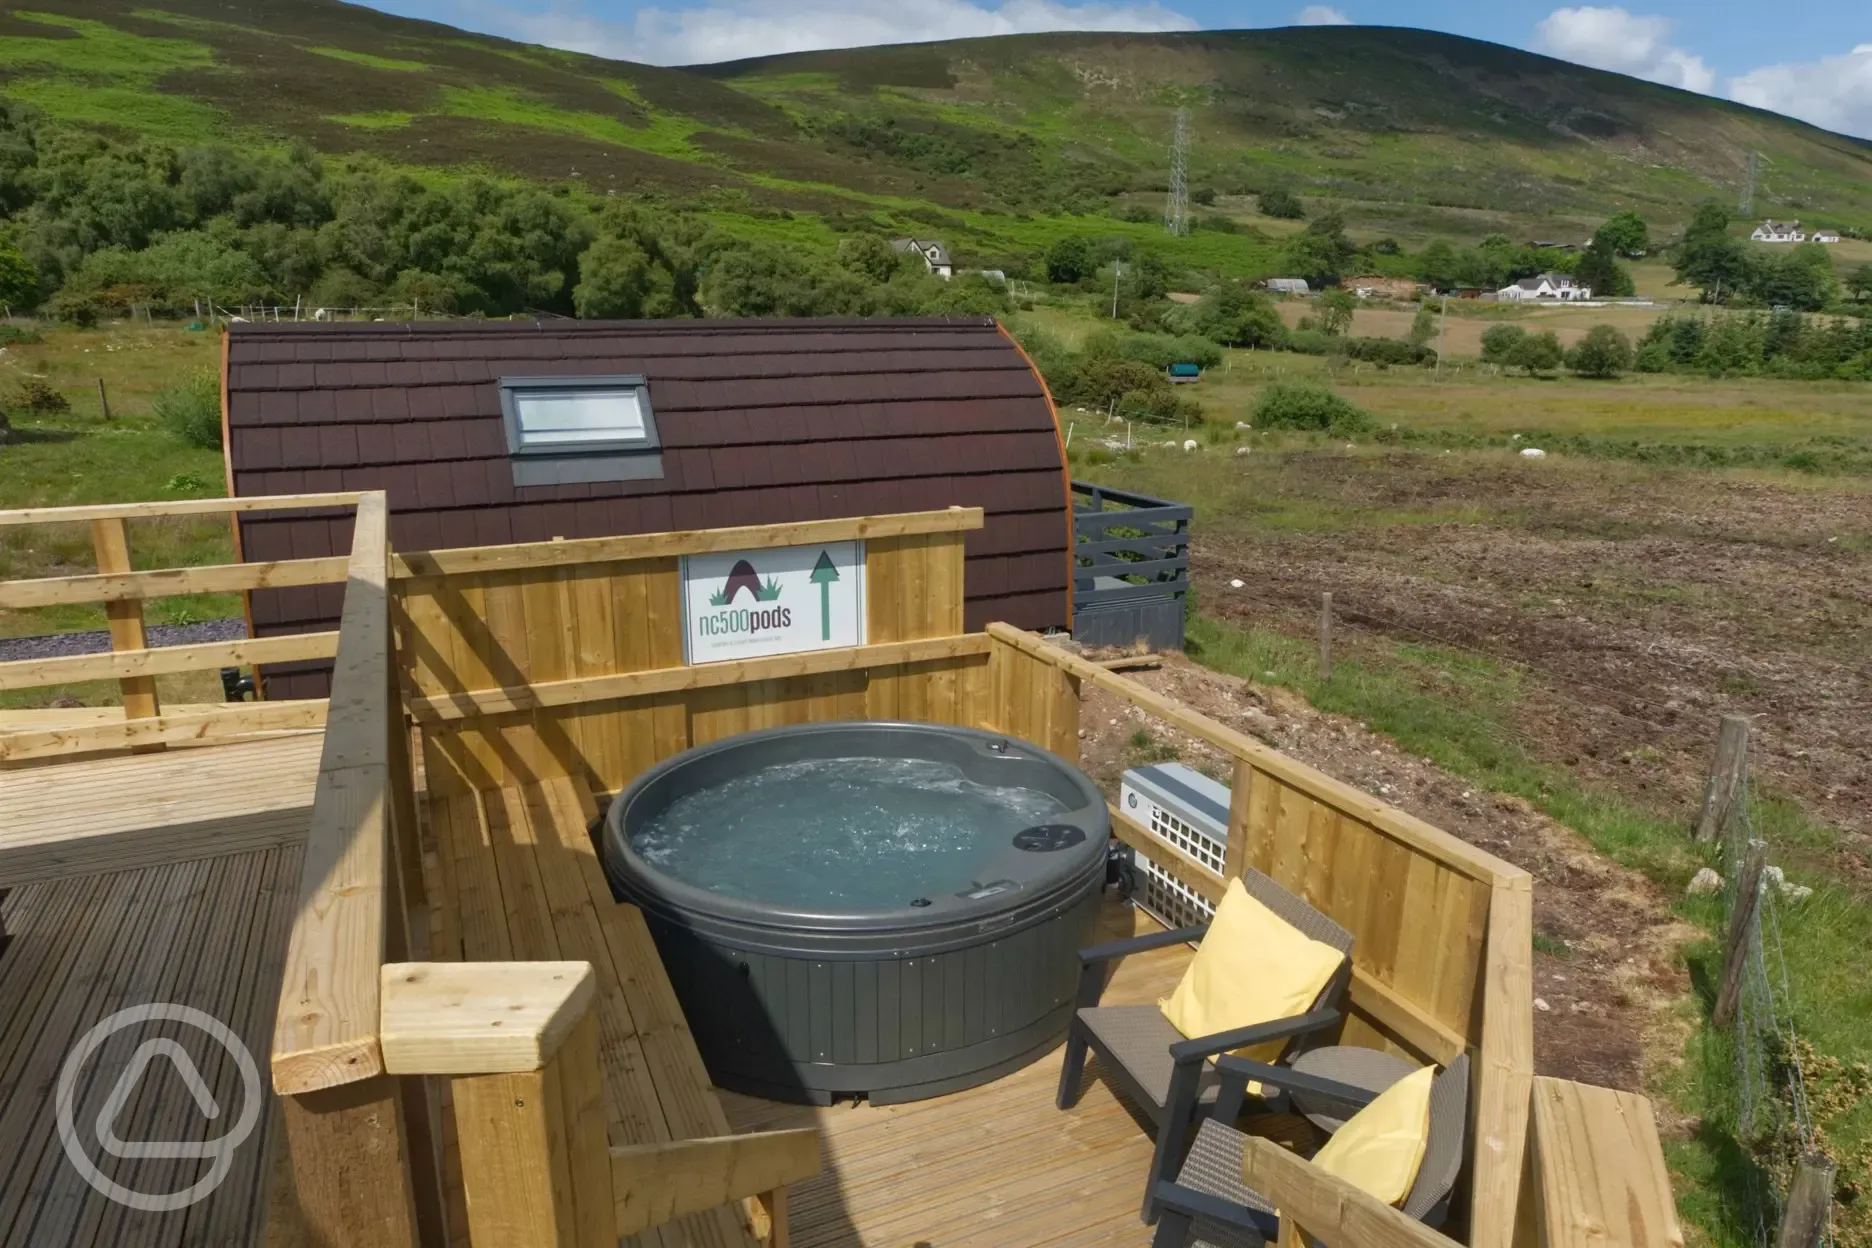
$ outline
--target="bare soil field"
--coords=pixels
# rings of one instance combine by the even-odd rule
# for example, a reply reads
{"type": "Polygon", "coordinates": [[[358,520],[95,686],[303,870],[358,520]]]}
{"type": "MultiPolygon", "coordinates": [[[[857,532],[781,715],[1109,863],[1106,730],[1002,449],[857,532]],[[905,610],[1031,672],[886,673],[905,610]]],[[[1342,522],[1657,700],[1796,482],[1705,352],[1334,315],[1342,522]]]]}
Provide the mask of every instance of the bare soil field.
{"type": "Polygon", "coordinates": [[[1648,804],[1678,807],[1693,801],[1721,713],[1749,714],[1756,724],[1755,773],[1780,794],[1863,840],[1872,834],[1872,665],[1865,656],[1872,625],[1872,485],[1654,470],[1638,465],[1487,455],[1299,453],[1284,455],[1277,476],[1259,479],[1259,506],[1274,507],[1286,496],[1364,510],[1365,522],[1312,528],[1201,523],[1191,556],[1202,609],[1232,620],[1311,628],[1326,590],[1343,624],[1400,639],[1472,649],[1520,668],[1518,725],[1543,756],[1648,804]]]}
{"type": "MultiPolygon", "coordinates": [[[[1681,950],[1697,931],[1671,915],[1668,902],[1645,876],[1607,862],[1575,834],[1514,797],[1480,792],[1465,780],[1403,753],[1394,743],[1351,720],[1318,711],[1290,691],[1232,677],[1171,654],[1159,669],[1126,674],[1530,871],[1536,877],[1535,1034],[1538,1073],[1642,1092],[1656,1072],[1646,1070],[1647,1054],[1680,1048],[1682,1025],[1672,1007],[1690,988],[1681,950]],[[1656,1043],[1658,1032],[1680,1033],[1670,1043],[1656,1043]]],[[[1197,769],[1226,775],[1222,756],[1206,744],[1147,718],[1135,708],[1096,690],[1087,693],[1082,714],[1082,766],[1114,794],[1124,768],[1172,756],[1197,769]],[[1149,744],[1139,746],[1139,732],[1150,733],[1149,744]]]]}

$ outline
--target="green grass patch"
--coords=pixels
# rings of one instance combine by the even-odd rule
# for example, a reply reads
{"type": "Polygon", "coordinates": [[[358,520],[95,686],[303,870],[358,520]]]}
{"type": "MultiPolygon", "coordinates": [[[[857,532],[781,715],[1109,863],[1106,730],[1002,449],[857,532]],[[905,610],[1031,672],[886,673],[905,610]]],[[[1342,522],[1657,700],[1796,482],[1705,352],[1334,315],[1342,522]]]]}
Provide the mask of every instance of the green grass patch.
{"type": "Polygon", "coordinates": [[[353,128],[369,130],[390,130],[407,128],[415,119],[417,114],[393,110],[327,116],[327,120],[353,128]]]}
{"type": "MultiPolygon", "coordinates": [[[[1190,622],[1189,653],[1211,668],[1296,691],[1322,710],[1355,718],[1396,741],[1401,748],[1491,791],[1515,795],[1584,836],[1597,851],[1658,881],[1669,895],[1681,898],[1690,874],[1714,858],[1686,836],[1687,813],[1649,810],[1531,756],[1519,743],[1513,717],[1523,680],[1518,670],[1466,651],[1372,641],[1341,648],[1330,681],[1319,679],[1315,645],[1279,632],[1196,616],[1190,622]]],[[[1754,806],[1754,825],[1789,878],[1817,889],[1807,902],[1777,907],[1795,1028],[1814,1048],[1820,1124],[1852,1190],[1872,1180],[1872,1099],[1854,1093],[1872,1052],[1872,981],[1864,975],[1864,951],[1872,946],[1872,905],[1826,870],[1829,858],[1840,851],[1837,833],[1812,822],[1791,804],[1767,798],[1754,806]]],[[[1734,1053],[1728,1037],[1697,1026],[1676,1069],[1664,1072],[1654,1090],[1700,1124],[1690,1138],[1667,1145],[1681,1211],[1718,1245],[1755,1243],[1739,1193],[1750,1168],[1782,1165],[1781,1139],[1742,1136],[1735,1115],[1734,1053]]],[[[1686,953],[1696,993],[1683,1007],[1696,1023],[1706,1017],[1720,973],[1722,905],[1715,899],[1685,899],[1674,911],[1708,935],[1686,953]]],[[[1872,1225],[1859,1204],[1842,1206],[1839,1243],[1865,1244],[1872,1225]]]]}
{"type": "Polygon", "coordinates": [[[503,88],[445,86],[441,111],[451,115],[498,123],[549,130],[683,160],[709,162],[711,156],[688,141],[699,126],[687,119],[661,112],[652,115],[647,124],[638,126],[598,113],[566,109],[518,91],[503,88]]]}
{"type": "Polygon", "coordinates": [[[387,71],[406,72],[426,72],[431,68],[426,63],[385,57],[328,46],[309,46],[305,50],[315,54],[387,71]]]}

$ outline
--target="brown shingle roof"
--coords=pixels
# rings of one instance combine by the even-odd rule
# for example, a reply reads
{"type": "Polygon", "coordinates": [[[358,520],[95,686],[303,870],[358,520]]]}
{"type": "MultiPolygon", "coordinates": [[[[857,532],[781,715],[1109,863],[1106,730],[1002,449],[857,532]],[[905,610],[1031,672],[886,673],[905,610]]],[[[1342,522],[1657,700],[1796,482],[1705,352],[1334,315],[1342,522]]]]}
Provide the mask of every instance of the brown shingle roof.
{"type": "MultiPolygon", "coordinates": [[[[959,320],[828,320],[234,325],[228,336],[228,462],[237,496],[381,487],[389,493],[392,545],[411,550],[851,516],[965,505],[985,508],[986,528],[967,536],[968,627],[998,619],[1033,628],[1067,625],[1070,510],[1055,417],[1033,368],[990,318],[959,320]],[[502,375],[645,374],[663,448],[663,479],[515,488],[497,391],[502,375]]],[[[347,551],[350,522],[257,513],[240,518],[243,556],[251,560],[307,557],[347,551]]],[[[255,630],[260,636],[336,625],[338,596],[330,588],[255,592],[251,599],[255,630]]],[[[313,696],[323,692],[323,674],[275,670],[268,673],[271,696],[313,696]]]]}

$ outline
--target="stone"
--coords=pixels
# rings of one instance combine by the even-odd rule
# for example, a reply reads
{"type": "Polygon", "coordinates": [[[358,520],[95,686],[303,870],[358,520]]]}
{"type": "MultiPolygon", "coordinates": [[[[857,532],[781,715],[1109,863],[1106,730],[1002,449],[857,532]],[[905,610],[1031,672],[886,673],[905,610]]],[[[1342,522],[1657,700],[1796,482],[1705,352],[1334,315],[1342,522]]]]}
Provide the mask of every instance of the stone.
{"type": "Polygon", "coordinates": [[[1724,881],[1721,875],[1711,868],[1706,866],[1698,870],[1689,883],[1686,890],[1687,896],[1709,896],[1720,892],[1724,886],[1724,881]]]}

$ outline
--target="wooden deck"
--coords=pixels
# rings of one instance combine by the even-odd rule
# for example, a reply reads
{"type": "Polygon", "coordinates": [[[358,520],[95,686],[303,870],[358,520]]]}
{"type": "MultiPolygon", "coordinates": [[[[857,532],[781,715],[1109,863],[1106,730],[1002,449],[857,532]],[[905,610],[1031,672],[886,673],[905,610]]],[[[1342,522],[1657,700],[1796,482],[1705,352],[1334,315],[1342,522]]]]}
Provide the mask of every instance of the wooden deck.
{"type": "Polygon", "coordinates": [[[0,771],[0,887],[181,862],[302,841],[308,823],[323,737],[322,732],[303,732],[230,744],[46,764],[0,771]]]}
{"type": "MultiPolygon", "coordinates": [[[[282,845],[263,850],[15,888],[0,904],[9,939],[0,960],[0,1247],[35,1248],[51,1245],[231,1245],[258,1242],[271,1120],[264,1107],[250,1137],[235,1150],[226,1179],[199,1203],[173,1212],[140,1212],[107,1199],[87,1184],[61,1148],[54,1099],[61,1068],[80,1037],[102,1019],[129,1006],[168,1002],[200,1009],[230,1027],[254,1056],[265,1101],[266,1059],[285,943],[294,907],[302,850],[282,845]]],[[[207,1172],[203,1159],[112,1157],[101,1148],[96,1123],[136,1051],[158,1036],[178,1043],[196,1067],[220,1111],[213,1121],[203,1115],[172,1060],[159,1055],[133,1083],[134,1094],[114,1118],[115,1134],[124,1142],[215,1140],[228,1133],[246,1104],[241,1071],[222,1045],[193,1027],[168,1022],[118,1030],[79,1070],[73,1118],[88,1155],[108,1178],[131,1189],[160,1194],[181,1191],[207,1172]]]]}
{"type": "MultiPolygon", "coordinates": [[[[1090,1059],[1080,1102],[1064,1114],[1053,1107],[1061,1053],[1057,1050],[1023,1070],[980,1088],[930,1100],[891,1106],[794,1107],[728,1093],[719,1094],[737,1132],[816,1125],[825,1136],[825,1173],[791,1191],[794,1248],[1145,1248],[1152,1232],[1137,1217],[1152,1146],[1144,1120],[1115,1095],[1090,1059]]],[[[1169,995],[1191,954],[1185,946],[1133,956],[1122,963],[1105,994],[1107,1003],[1145,1002],[1169,995]]],[[[1101,941],[1159,929],[1158,924],[1116,900],[1107,900],[1101,915],[1101,941]]]]}

